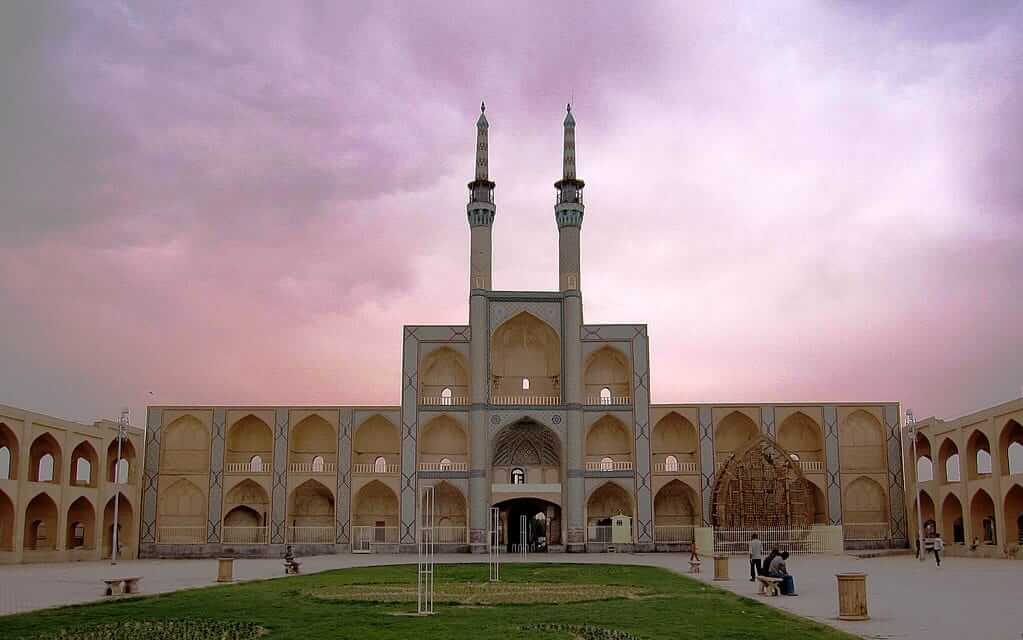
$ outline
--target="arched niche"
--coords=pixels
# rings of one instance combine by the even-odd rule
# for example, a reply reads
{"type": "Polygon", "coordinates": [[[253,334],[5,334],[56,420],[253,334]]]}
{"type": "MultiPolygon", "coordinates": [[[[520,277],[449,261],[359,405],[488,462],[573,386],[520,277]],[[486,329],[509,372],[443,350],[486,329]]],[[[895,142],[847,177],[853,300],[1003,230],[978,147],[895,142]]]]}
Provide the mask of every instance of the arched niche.
{"type": "Polygon", "coordinates": [[[968,477],[971,481],[978,479],[982,476],[990,475],[992,471],[992,465],[991,450],[988,438],[983,432],[978,429],[972,432],[967,441],[967,457],[968,477]]]}
{"type": "Polygon", "coordinates": [[[629,361],[625,354],[615,348],[608,346],[604,346],[596,351],[587,358],[583,373],[584,389],[588,404],[628,404],[627,400],[631,395],[631,377],[629,361]],[[609,393],[601,394],[606,389],[609,393]]]}
{"type": "Polygon", "coordinates": [[[61,447],[55,438],[50,433],[43,433],[34,440],[30,448],[30,480],[34,482],[46,482],[60,484],[62,455],[61,447]]]}
{"type": "Polygon", "coordinates": [[[15,511],[13,502],[9,496],[2,490],[0,490],[0,551],[13,551],[14,530],[15,522],[15,511]]]}
{"type": "Polygon", "coordinates": [[[735,453],[719,471],[713,490],[712,503],[714,527],[722,529],[798,529],[806,527],[813,523],[814,511],[812,488],[792,459],[791,454],[783,449],[775,442],[764,437],[758,437],[735,453]]]}
{"type": "MultiPolygon", "coordinates": [[[[224,527],[265,527],[269,519],[270,501],[267,492],[261,485],[250,479],[245,479],[230,489],[224,498],[224,527]]],[[[244,539],[237,542],[244,542],[249,541],[244,539]]]]}
{"type": "Polygon", "coordinates": [[[308,543],[331,544],[335,542],[336,525],[335,520],[336,507],[334,494],[330,489],[316,480],[311,479],[304,482],[293,490],[288,499],[288,523],[287,540],[292,543],[308,543]]]}
{"type": "Polygon", "coordinates": [[[611,482],[606,482],[591,493],[587,501],[586,510],[587,523],[589,527],[597,527],[610,526],[612,517],[618,515],[624,515],[632,517],[633,513],[632,499],[626,491],[618,484],[611,482]]]}
{"type": "Polygon", "coordinates": [[[963,523],[963,511],[962,506],[957,496],[950,492],[945,498],[942,505],[943,536],[946,542],[951,543],[965,543],[965,533],[963,523]]]}
{"type": "Polygon", "coordinates": [[[785,419],[778,428],[777,439],[781,447],[793,454],[797,455],[799,460],[803,462],[824,462],[823,440],[820,427],[816,421],[801,411],[797,411],[785,419]]]}
{"type": "Polygon", "coordinates": [[[128,438],[122,439],[120,459],[118,456],[118,443],[116,437],[107,448],[106,481],[111,482],[128,483],[137,464],[137,454],[134,446],[128,438]]]}
{"type": "Polygon", "coordinates": [[[525,475],[526,483],[560,483],[561,446],[557,435],[545,426],[529,419],[524,419],[503,428],[494,439],[492,462],[495,481],[510,481],[513,469],[521,469],[525,475]]]}
{"type": "Polygon", "coordinates": [[[1023,473],[1023,426],[1015,420],[1010,420],[1003,426],[999,439],[999,444],[1001,471],[1002,475],[1011,475],[1023,473]]]}
{"type": "Polygon", "coordinates": [[[229,464],[242,465],[249,463],[253,458],[258,456],[261,462],[272,468],[273,445],[273,431],[267,423],[253,414],[248,414],[230,425],[227,430],[225,461],[229,464]]]}
{"type": "Polygon", "coordinates": [[[961,478],[960,458],[958,448],[954,441],[950,438],[945,438],[942,443],[939,449],[939,458],[938,473],[941,474],[941,479],[943,483],[959,482],[961,478]]]}
{"type": "Polygon", "coordinates": [[[886,442],[884,429],[876,417],[867,411],[860,409],[849,415],[842,424],[840,435],[841,451],[840,455],[841,469],[849,471],[878,471],[887,469],[886,442]]]}
{"type": "Polygon", "coordinates": [[[188,479],[184,478],[174,479],[167,476],[168,486],[160,492],[158,500],[158,523],[161,528],[166,527],[171,528],[200,527],[205,528],[207,519],[207,502],[205,492],[188,479]]]}
{"type": "Polygon", "coordinates": [[[377,465],[379,458],[384,458],[387,465],[399,464],[400,456],[400,439],[397,427],[389,420],[378,414],[371,417],[359,425],[354,433],[353,444],[353,461],[359,465],[377,465]]]}
{"type": "Polygon", "coordinates": [[[368,483],[357,492],[353,503],[353,526],[384,527],[398,527],[398,500],[394,491],[382,482],[375,480],[368,483]]]}
{"type": "Polygon", "coordinates": [[[39,550],[51,550],[56,548],[57,538],[60,533],[57,528],[58,524],[58,512],[57,507],[52,498],[46,492],[41,492],[32,499],[26,507],[24,525],[23,547],[26,551],[39,550]]]}
{"type": "MultiPolygon", "coordinates": [[[[936,510],[935,503],[926,490],[920,490],[920,512],[924,526],[925,537],[933,537],[936,532],[936,510]]],[[[914,517],[916,506],[914,501],[914,517]]]]}
{"type": "Polygon", "coordinates": [[[163,430],[161,442],[161,473],[190,473],[201,475],[208,474],[210,462],[210,434],[205,425],[194,416],[184,415],[170,422],[163,430]]]}
{"type": "MultiPolygon", "coordinates": [[[[118,496],[117,513],[117,522],[119,526],[117,537],[118,541],[119,557],[134,550],[137,536],[135,525],[134,508],[127,496],[122,493],[118,496]]],[[[115,498],[111,497],[105,505],[103,517],[103,532],[102,549],[104,558],[109,558],[112,554],[114,535],[115,498]]]]}
{"type": "MultiPolygon", "coordinates": [[[[451,484],[443,481],[434,485],[434,525],[445,530],[449,534],[451,529],[463,530],[467,525],[467,510],[466,499],[460,490],[451,484]]],[[[443,534],[436,539],[441,542],[448,541],[459,542],[463,541],[453,536],[443,534]]]]}
{"type": "Polygon", "coordinates": [[[823,525],[829,524],[828,505],[826,495],[820,486],[813,482],[808,480],[808,485],[810,494],[814,524],[823,525]]]}
{"type": "MultiPolygon", "coordinates": [[[[689,486],[678,480],[672,480],[659,489],[654,498],[655,539],[663,541],[666,536],[658,534],[675,534],[682,532],[676,532],[672,528],[682,527],[699,526],[701,522],[700,513],[700,501],[695,491],[689,486]]],[[[677,534],[670,537],[678,537],[677,534]]]]}
{"type": "Polygon", "coordinates": [[[1017,483],[1012,486],[1005,495],[1004,508],[1004,525],[1006,542],[1011,545],[1019,545],[1023,544],[1023,486],[1017,483]]]}
{"type": "Polygon", "coordinates": [[[498,327],[491,339],[491,394],[493,398],[509,397],[514,398],[543,396],[560,397],[561,357],[561,348],[559,336],[549,325],[528,312],[521,312],[498,327]]]}
{"type": "Polygon", "coordinates": [[[883,487],[875,480],[865,476],[860,476],[850,483],[844,492],[843,501],[844,521],[853,524],[863,524],[884,525],[888,524],[888,505],[887,494],[883,487]]]}
{"type": "Polygon", "coordinates": [[[72,486],[97,487],[97,474],[99,469],[97,453],[91,443],[83,441],[74,448],[71,455],[71,462],[69,472],[69,482],[72,486]]]}
{"type": "Polygon", "coordinates": [[[998,540],[998,533],[996,524],[994,503],[990,495],[983,489],[978,489],[974,494],[970,502],[970,517],[973,534],[983,544],[996,544],[998,540]]]}
{"type": "Polygon", "coordinates": [[[715,432],[714,444],[716,461],[719,466],[724,464],[733,454],[744,449],[760,437],[759,429],[752,419],[744,413],[737,411],[733,411],[720,421],[717,426],[715,432]]]}
{"type": "Polygon", "coordinates": [[[66,548],[70,550],[79,549],[95,549],[95,510],[91,502],[86,497],[80,496],[69,507],[66,520],[67,526],[66,548]]]}
{"type": "Polygon", "coordinates": [[[445,459],[456,462],[464,462],[468,454],[468,441],[465,430],[458,421],[448,415],[441,415],[430,420],[420,432],[417,441],[417,450],[420,462],[433,463],[445,459]]]}
{"type": "Polygon", "coordinates": [[[665,464],[668,456],[673,456],[678,463],[688,463],[698,465],[699,459],[697,451],[698,445],[697,429],[692,422],[677,412],[672,411],[659,420],[655,425],[651,437],[651,453],[656,469],[665,464]]]}
{"type": "Polygon", "coordinates": [[[429,353],[424,357],[419,371],[420,389],[420,398],[424,400],[424,404],[466,404],[469,394],[469,367],[464,355],[449,347],[439,347],[429,353]],[[446,396],[450,401],[442,400],[442,394],[445,389],[450,390],[446,396]]]}
{"type": "Polygon", "coordinates": [[[17,479],[18,469],[18,462],[19,448],[18,439],[14,432],[4,423],[0,422],[0,479],[17,479]]]}
{"type": "Polygon", "coordinates": [[[591,463],[607,458],[615,462],[631,462],[633,445],[631,434],[625,425],[616,417],[612,415],[605,415],[596,421],[587,431],[585,442],[586,462],[591,463]]]}
{"type": "Polygon", "coordinates": [[[289,462],[294,465],[299,465],[314,471],[323,471],[334,466],[326,466],[336,464],[337,454],[337,434],[333,426],[321,416],[316,414],[311,414],[295,424],[291,431],[289,439],[289,462]],[[322,458],[322,463],[313,468],[313,463],[316,458],[322,458]]]}

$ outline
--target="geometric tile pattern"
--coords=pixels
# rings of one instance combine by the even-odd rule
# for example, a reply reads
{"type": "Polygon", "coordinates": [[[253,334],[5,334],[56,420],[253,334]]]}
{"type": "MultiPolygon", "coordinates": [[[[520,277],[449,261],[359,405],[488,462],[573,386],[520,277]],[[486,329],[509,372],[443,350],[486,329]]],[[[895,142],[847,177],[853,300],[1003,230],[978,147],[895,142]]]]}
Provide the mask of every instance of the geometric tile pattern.
{"type": "Polygon", "coordinates": [[[701,492],[703,499],[703,526],[708,527],[712,526],[712,496],[716,473],[714,453],[714,435],[712,409],[708,406],[699,406],[699,439],[701,482],[701,492]]]}
{"type": "Polygon", "coordinates": [[[156,521],[160,452],[160,444],[162,420],[162,409],[149,407],[147,411],[147,422],[145,438],[146,442],[142,486],[142,505],[140,525],[140,542],[145,543],[156,543],[156,521]]]}
{"type": "Polygon", "coordinates": [[[833,405],[823,406],[824,437],[826,468],[826,491],[828,506],[828,516],[830,525],[839,527],[842,523],[842,494],[840,468],[840,447],[837,408],[833,405]]]}
{"type": "Polygon", "coordinates": [[[561,337],[561,322],[562,304],[560,300],[548,301],[526,300],[502,300],[498,298],[491,298],[489,308],[489,328],[490,336],[505,321],[523,312],[527,312],[542,320],[547,324],[561,337]]]}
{"type": "Polygon", "coordinates": [[[288,408],[277,408],[275,412],[274,425],[274,440],[272,481],[270,543],[275,544],[281,544],[285,542],[287,498],[288,446],[289,412],[288,408]]]}
{"type": "Polygon", "coordinates": [[[225,447],[226,412],[225,408],[214,408],[213,415],[210,461],[207,536],[207,543],[219,543],[221,518],[225,447]]]}
{"type": "Polygon", "coordinates": [[[899,406],[895,404],[883,406],[888,448],[888,491],[890,499],[890,505],[892,536],[896,542],[906,542],[908,538],[908,527],[905,502],[905,488],[902,465],[903,456],[902,451],[902,433],[899,406]]]}
{"type": "Polygon", "coordinates": [[[761,430],[762,434],[773,440],[776,439],[775,414],[775,407],[772,405],[766,405],[761,407],[761,430]]]}
{"type": "Polygon", "coordinates": [[[337,469],[336,504],[336,544],[350,544],[351,467],[351,435],[353,420],[353,411],[349,408],[339,409],[338,420],[338,437],[337,450],[338,454],[337,469]]]}
{"type": "Polygon", "coordinates": [[[632,342],[633,370],[632,394],[635,426],[634,430],[636,455],[635,460],[636,473],[637,533],[637,542],[642,543],[654,543],[651,460],[651,430],[649,410],[650,382],[648,340],[645,326],[636,326],[636,332],[632,342]]]}

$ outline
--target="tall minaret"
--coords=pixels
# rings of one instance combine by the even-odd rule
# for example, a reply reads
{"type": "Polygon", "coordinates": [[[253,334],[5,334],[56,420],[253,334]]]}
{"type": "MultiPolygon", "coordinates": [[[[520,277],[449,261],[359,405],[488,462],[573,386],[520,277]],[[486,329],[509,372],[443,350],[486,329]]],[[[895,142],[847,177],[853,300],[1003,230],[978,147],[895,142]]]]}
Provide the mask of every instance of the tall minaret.
{"type": "Polygon", "coordinates": [[[559,271],[561,291],[581,291],[580,276],[580,234],[584,213],[583,194],[584,182],[576,177],[575,123],[569,103],[564,123],[563,178],[554,184],[557,191],[557,202],[555,208],[555,215],[559,230],[559,271]]]}
{"type": "Polygon", "coordinates": [[[491,289],[492,256],[492,226],[496,211],[493,195],[495,183],[489,180],[488,171],[488,134],[489,124],[485,115],[485,103],[481,103],[481,114],[477,122],[477,134],[475,179],[468,184],[469,192],[469,201],[467,205],[467,215],[471,233],[470,244],[470,289],[491,289]]]}
{"type": "Polygon", "coordinates": [[[584,431],[583,411],[582,356],[581,331],[583,322],[580,277],[580,235],[584,209],[582,194],[584,183],[576,177],[575,150],[575,123],[569,103],[564,123],[563,178],[555,183],[557,194],[555,216],[559,230],[559,270],[560,288],[564,296],[563,310],[564,326],[563,336],[564,364],[562,371],[562,400],[565,406],[566,422],[566,458],[567,468],[564,491],[567,507],[564,514],[567,526],[567,552],[585,551],[585,516],[583,508],[586,500],[584,481],[585,472],[583,435],[584,431]]]}

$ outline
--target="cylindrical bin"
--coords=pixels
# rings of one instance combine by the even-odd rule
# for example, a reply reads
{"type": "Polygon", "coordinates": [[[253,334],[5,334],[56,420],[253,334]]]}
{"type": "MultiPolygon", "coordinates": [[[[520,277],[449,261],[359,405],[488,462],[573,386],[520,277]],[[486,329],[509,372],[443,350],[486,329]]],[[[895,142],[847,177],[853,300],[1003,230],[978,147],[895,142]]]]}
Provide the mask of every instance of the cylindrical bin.
{"type": "Polygon", "coordinates": [[[218,557],[218,573],[217,582],[233,582],[233,558],[227,557],[218,557]]]}
{"type": "Polygon", "coordinates": [[[850,573],[836,574],[838,588],[839,620],[860,621],[869,619],[867,603],[866,586],[866,574],[858,572],[850,573]]]}
{"type": "Polygon", "coordinates": [[[714,581],[725,581],[729,580],[729,555],[714,555],[714,581]]]}

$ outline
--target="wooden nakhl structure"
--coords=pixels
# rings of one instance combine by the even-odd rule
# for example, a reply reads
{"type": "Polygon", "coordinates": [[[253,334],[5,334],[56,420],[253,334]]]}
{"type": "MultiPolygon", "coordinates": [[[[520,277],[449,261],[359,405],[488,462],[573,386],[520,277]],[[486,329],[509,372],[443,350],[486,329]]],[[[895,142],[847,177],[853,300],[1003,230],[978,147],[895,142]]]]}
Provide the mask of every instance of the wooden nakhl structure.
{"type": "Polygon", "coordinates": [[[761,436],[731,456],[718,474],[713,493],[713,526],[719,529],[802,529],[813,526],[815,507],[812,489],[790,454],[773,441],[761,436]]]}

